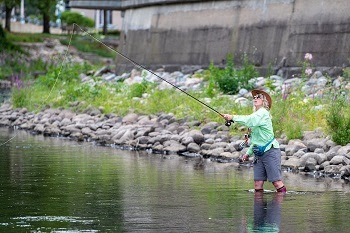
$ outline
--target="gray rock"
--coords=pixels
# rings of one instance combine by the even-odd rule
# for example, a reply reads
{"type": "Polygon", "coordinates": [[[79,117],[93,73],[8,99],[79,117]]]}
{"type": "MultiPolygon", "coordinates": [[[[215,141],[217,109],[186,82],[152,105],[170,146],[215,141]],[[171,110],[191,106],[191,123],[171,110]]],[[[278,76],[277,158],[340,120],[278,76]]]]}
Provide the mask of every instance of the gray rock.
{"type": "Polygon", "coordinates": [[[299,159],[295,157],[289,157],[287,161],[286,159],[282,164],[283,166],[288,167],[293,169],[297,169],[298,168],[300,163],[300,159],[299,159]]]}
{"type": "Polygon", "coordinates": [[[45,129],[44,125],[42,124],[37,124],[34,129],[34,131],[41,133],[43,133],[45,129]]]}
{"type": "Polygon", "coordinates": [[[184,137],[181,141],[182,144],[186,146],[189,144],[194,142],[194,139],[192,137],[188,136],[186,137],[184,137]]]}
{"type": "Polygon", "coordinates": [[[324,170],[325,167],[330,165],[330,161],[326,161],[321,164],[319,169],[322,170],[324,170]]]}
{"type": "Polygon", "coordinates": [[[320,148],[316,148],[314,152],[318,154],[324,154],[325,153],[324,149],[320,148]]]}
{"type": "Polygon", "coordinates": [[[210,144],[214,144],[215,142],[213,138],[209,138],[205,140],[205,143],[210,144]]]}
{"type": "Polygon", "coordinates": [[[134,124],[136,123],[138,119],[138,115],[133,113],[127,115],[122,119],[122,123],[127,124],[134,124]]]}
{"type": "Polygon", "coordinates": [[[217,142],[213,144],[212,144],[210,148],[212,150],[218,148],[226,148],[228,145],[228,143],[224,142],[217,142]]]}
{"type": "Polygon", "coordinates": [[[338,156],[339,155],[348,155],[346,154],[350,153],[350,144],[347,145],[342,147],[337,151],[338,156]]]}
{"type": "Polygon", "coordinates": [[[202,127],[201,131],[202,133],[203,134],[209,134],[219,126],[220,126],[220,124],[216,122],[210,122],[206,124],[202,127]]]}
{"type": "Polygon", "coordinates": [[[187,149],[189,152],[193,152],[196,153],[200,151],[200,148],[198,144],[194,143],[189,143],[187,147],[187,149]]]}
{"type": "Polygon", "coordinates": [[[219,155],[225,152],[223,148],[217,148],[213,150],[210,150],[210,154],[213,156],[221,156],[219,155]]]}
{"type": "Polygon", "coordinates": [[[323,157],[318,154],[310,152],[311,153],[307,153],[303,155],[300,159],[299,167],[300,166],[305,167],[306,161],[310,158],[312,158],[316,160],[317,162],[318,163],[314,165],[318,165],[321,164],[325,161],[325,157],[323,157]]]}
{"type": "Polygon", "coordinates": [[[290,140],[287,146],[286,147],[285,151],[287,156],[291,156],[295,153],[301,149],[307,148],[306,146],[302,141],[297,139],[298,140],[290,140]]]}
{"type": "Polygon", "coordinates": [[[346,166],[341,167],[339,171],[342,177],[346,177],[350,176],[350,165],[346,165],[346,166]]]}
{"type": "Polygon", "coordinates": [[[209,150],[211,146],[211,144],[205,143],[203,143],[200,148],[202,149],[200,150],[209,150]]]}
{"type": "Polygon", "coordinates": [[[348,165],[350,164],[350,160],[344,156],[342,155],[338,155],[336,156],[335,156],[331,159],[330,164],[333,165],[337,165],[341,164],[344,165],[348,165]]]}
{"type": "Polygon", "coordinates": [[[338,146],[332,147],[326,154],[328,162],[329,161],[335,156],[339,153],[337,153],[338,151],[341,147],[339,144],[338,146]]]}
{"type": "Polygon", "coordinates": [[[170,153],[175,153],[182,152],[186,151],[186,147],[178,142],[173,140],[169,140],[171,141],[166,141],[164,144],[164,150],[170,153]]]}
{"type": "Polygon", "coordinates": [[[313,139],[307,140],[306,143],[308,150],[312,152],[315,151],[316,148],[320,148],[324,150],[326,150],[326,143],[327,139],[323,139],[315,138],[313,139]]]}
{"type": "Polygon", "coordinates": [[[194,142],[198,144],[199,145],[203,143],[204,141],[204,137],[201,131],[197,130],[193,130],[189,132],[188,135],[189,136],[193,138],[194,142]]]}
{"type": "Polygon", "coordinates": [[[324,172],[327,174],[340,174],[340,168],[343,166],[341,165],[328,165],[324,167],[324,172]]]}
{"type": "Polygon", "coordinates": [[[295,153],[294,154],[293,156],[299,158],[301,158],[304,154],[305,156],[306,151],[305,153],[305,149],[301,149],[295,153]]]}
{"type": "Polygon", "coordinates": [[[311,158],[308,158],[305,164],[305,166],[304,170],[307,171],[311,171],[316,170],[316,167],[317,163],[316,159],[309,157],[311,158]]]}
{"type": "Polygon", "coordinates": [[[149,139],[151,139],[147,136],[142,136],[138,138],[139,145],[140,144],[148,144],[149,143],[149,139]]]}

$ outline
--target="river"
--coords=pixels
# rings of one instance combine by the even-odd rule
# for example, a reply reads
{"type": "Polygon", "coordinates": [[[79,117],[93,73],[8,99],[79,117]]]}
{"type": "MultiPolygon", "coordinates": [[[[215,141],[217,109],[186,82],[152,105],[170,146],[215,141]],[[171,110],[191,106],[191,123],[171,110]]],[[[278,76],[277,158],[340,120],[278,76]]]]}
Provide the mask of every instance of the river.
{"type": "MultiPolygon", "coordinates": [[[[309,175],[302,175],[284,171],[283,176],[289,192],[285,196],[272,193],[257,195],[247,190],[253,189],[252,168],[246,167],[237,168],[236,164],[212,162],[198,158],[188,158],[175,155],[158,155],[98,146],[85,142],[80,143],[61,138],[53,138],[30,134],[23,131],[13,131],[7,128],[0,128],[0,145],[15,135],[15,137],[0,148],[1,165],[0,194],[1,213],[0,218],[0,232],[349,232],[350,224],[348,215],[350,210],[350,184],[343,180],[327,178],[315,178],[309,175]]],[[[273,186],[269,183],[265,188],[273,191],[273,186]]]]}

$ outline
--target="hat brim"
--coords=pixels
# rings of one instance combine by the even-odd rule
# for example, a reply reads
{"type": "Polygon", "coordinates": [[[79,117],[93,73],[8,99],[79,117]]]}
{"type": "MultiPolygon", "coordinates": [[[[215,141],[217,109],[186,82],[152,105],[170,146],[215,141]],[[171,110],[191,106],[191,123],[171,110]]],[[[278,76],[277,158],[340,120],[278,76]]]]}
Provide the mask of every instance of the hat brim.
{"type": "Polygon", "coordinates": [[[269,94],[264,91],[255,89],[251,91],[252,96],[256,96],[258,94],[263,94],[267,100],[268,102],[269,107],[271,110],[272,103],[272,99],[269,94]]]}

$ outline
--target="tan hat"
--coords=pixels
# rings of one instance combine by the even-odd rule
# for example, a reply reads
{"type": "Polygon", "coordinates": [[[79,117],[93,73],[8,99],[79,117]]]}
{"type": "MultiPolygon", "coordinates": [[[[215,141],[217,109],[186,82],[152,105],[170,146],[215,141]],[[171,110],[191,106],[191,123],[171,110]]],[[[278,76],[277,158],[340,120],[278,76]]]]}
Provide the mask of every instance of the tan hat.
{"type": "Polygon", "coordinates": [[[254,96],[255,96],[259,94],[263,94],[267,100],[268,101],[269,109],[271,109],[272,104],[272,100],[269,94],[264,91],[255,89],[251,91],[253,97],[254,96]]]}

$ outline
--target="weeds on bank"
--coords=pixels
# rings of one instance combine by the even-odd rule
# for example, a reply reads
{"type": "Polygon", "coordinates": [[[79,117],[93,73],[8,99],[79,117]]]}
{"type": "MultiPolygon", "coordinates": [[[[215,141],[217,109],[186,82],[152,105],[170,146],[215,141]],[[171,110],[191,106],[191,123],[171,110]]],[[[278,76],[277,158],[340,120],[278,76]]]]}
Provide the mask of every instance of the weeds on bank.
{"type": "MultiPolygon", "coordinates": [[[[41,106],[49,104],[54,108],[62,107],[81,112],[89,108],[103,108],[105,113],[113,113],[123,116],[131,112],[142,114],[172,113],[178,118],[186,118],[203,122],[214,121],[224,123],[223,119],[217,114],[176,89],[157,90],[155,84],[146,82],[129,86],[121,82],[111,84],[103,83],[96,78],[95,84],[81,82],[78,75],[93,68],[87,64],[67,64],[61,72],[59,78],[56,83],[59,67],[51,67],[46,75],[39,77],[32,86],[13,90],[12,100],[15,107],[26,107],[32,111],[39,111],[41,106]],[[80,103],[72,107],[72,102],[80,103]]],[[[302,138],[303,131],[319,128],[326,130],[329,126],[340,137],[339,141],[335,135],[333,140],[341,143],[348,142],[350,113],[344,104],[330,110],[326,107],[317,110],[314,106],[329,106],[332,100],[325,98],[305,99],[302,91],[295,91],[290,94],[283,96],[279,93],[273,96],[273,106],[271,112],[276,138],[283,133],[290,139],[302,138]]],[[[222,113],[247,115],[252,113],[252,106],[241,107],[233,101],[230,95],[222,95],[215,84],[212,88],[204,87],[199,91],[189,93],[222,113]]],[[[237,132],[238,124],[231,128],[232,133],[237,132]]]]}

